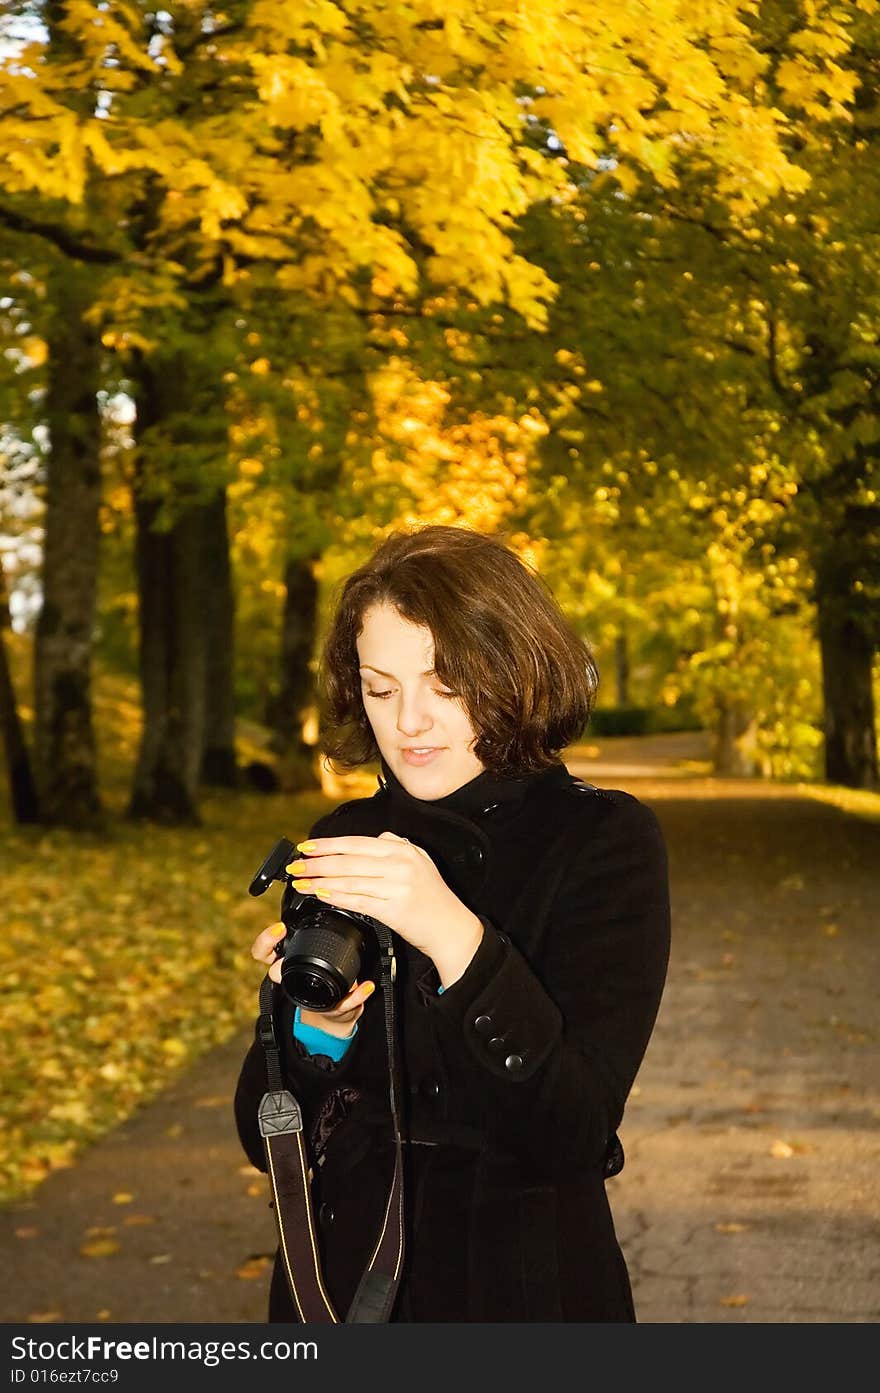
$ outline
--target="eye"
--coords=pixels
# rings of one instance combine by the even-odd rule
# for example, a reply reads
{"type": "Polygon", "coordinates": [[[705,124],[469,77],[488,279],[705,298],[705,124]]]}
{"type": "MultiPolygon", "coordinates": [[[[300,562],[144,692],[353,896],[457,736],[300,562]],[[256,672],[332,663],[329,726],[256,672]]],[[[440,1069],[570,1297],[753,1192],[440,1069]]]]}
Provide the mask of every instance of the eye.
{"type": "Polygon", "coordinates": [[[392,693],[390,689],[385,691],[377,691],[379,692],[368,690],[366,693],[367,696],[375,698],[382,699],[389,697],[392,693]]]}
{"type": "Polygon", "coordinates": [[[452,698],[456,698],[459,694],[449,689],[435,689],[435,693],[441,697],[452,698]]]}

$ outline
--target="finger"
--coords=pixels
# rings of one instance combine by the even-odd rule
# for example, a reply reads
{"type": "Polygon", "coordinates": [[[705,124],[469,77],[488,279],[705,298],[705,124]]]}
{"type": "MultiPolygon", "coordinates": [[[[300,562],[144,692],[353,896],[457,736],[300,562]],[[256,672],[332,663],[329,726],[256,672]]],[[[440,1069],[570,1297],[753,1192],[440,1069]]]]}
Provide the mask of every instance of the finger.
{"type": "Polygon", "coordinates": [[[385,874],[387,868],[387,858],[368,857],[350,853],[332,855],[303,857],[289,863],[285,868],[288,874],[300,879],[308,879],[318,876],[338,875],[343,872],[347,875],[375,877],[385,874]]]}
{"type": "Polygon", "coordinates": [[[376,990],[376,984],[368,979],[361,983],[350,993],[350,997],[354,999],[358,1005],[364,1005],[369,998],[376,990]]]}
{"type": "Polygon", "coordinates": [[[366,1002],[375,990],[375,983],[368,980],[356,985],[340,1003],[330,1011],[323,1013],[327,1017],[341,1024],[346,1024],[360,1015],[366,1002]]]}
{"type": "Polygon", "coordinates": [[[277,922],[263,930],[254,941],[251,947],[251,955],[255,960],[266,963],[271,963],[275,961],[275,946],[287,932],[286,927],[282,922],[277,922]]]}
{"type": "Polygon", "coordinates": [[[360,996],[362,984],[356,981],[345,997],[340,1000],[330,1011],[324,1014],[332,1016],[340,1012],[344,1012],[355,1006],[360,1004],[360,996]]]}
{"type": "Polygon", "coordinates": [[[387,882],[383,879],[355,879],[347,877],[324,877],[309,892],[323,902],[345,907],[351,907],[347,901],[356,901],[365,905],[381,903],[387,903],[391,897],[387,892],[387,882]]]}
{"type": "Polygon", "coordinates": [[[373,856],[387,856],[391,849],[377,837],[352,835],[327,838],[311,839],[298,843],[296,847],[298,853],[310,856],[333,855],[345,853],[352,853],[373,856]]]}

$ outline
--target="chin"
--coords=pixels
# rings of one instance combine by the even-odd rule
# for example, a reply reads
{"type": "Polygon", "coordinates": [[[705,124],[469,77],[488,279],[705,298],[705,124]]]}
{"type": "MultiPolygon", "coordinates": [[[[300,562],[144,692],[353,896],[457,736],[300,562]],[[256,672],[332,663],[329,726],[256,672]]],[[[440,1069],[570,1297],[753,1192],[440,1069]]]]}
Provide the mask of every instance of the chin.
{"type": "Polygon", "coordinates": [[[401,756],[391,766],[403,787],[416,798],[433,799],[441,798],[453,792],[472,779],[481,772],[482,766],[453,769],[440,767],[442,765],[420,767],[411,765],[401,756]]]}
{"type": "Polygon", "coordinates": [[[448,775],[443,775],[437,771],[414,768],[404,763],[398,774],[398,778],[407,791],[420,798],[439,798],[459,787],[464,780],[451,780],[448,775]]]}

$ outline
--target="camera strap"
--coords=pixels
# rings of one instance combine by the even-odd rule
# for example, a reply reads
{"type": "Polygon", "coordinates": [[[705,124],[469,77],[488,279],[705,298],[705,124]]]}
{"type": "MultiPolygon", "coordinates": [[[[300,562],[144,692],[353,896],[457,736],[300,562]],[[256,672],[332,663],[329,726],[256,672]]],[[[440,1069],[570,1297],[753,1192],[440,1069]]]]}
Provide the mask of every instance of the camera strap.
{"type": "MultiPolygon", "coordinates": [[[[311,1191],[312,1171],[308,1159],[301,1106],[283,1081],[278,1043],[274,1026],[274,984],[267,974],[260,987],[258,1034],[266,1055],[268,1089],[259,1105],[258,1120],[263,1141],[282,1258],[292,1298],[301,1323],[342,1323],[324,1285],[311,1191]]],[[[395,1144],[394,1172],[377,1240],[345,1319],[345,1323],[384,1323],[390,1317],[402,1270],[404,1247],[403,1160],[399,1102],[399,1069],[394,1007],[395,957],[390,929],[373,920],[381,954],[380,984],[383,991],[391,1109],[395,1144]]]]}

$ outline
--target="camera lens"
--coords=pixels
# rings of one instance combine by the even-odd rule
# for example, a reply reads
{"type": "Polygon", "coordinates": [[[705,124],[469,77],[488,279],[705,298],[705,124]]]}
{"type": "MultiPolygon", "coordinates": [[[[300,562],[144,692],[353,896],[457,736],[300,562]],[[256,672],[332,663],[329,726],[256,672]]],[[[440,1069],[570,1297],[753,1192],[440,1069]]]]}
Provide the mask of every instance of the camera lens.
{"type": "Polygon", "coordinates": [[[336,983],[318,973],[304,968],[300,964],[288,974],[288,980],[284,984],[288,993],[298,1004],[303,1005],[308,1009],[319,1011],[332,1009],[342,998],[336,983]]]}
{"type": "Polygon", "coordinates": [[[319,1011],[332,1009],[350,992],[360,972],[363,937],[356,923],[344,915],[330,911],[322,911],[307,925],[293,932],[287,943],[282,964],[281,987],[291,1001],[308,1009],[319,1011]]]}

